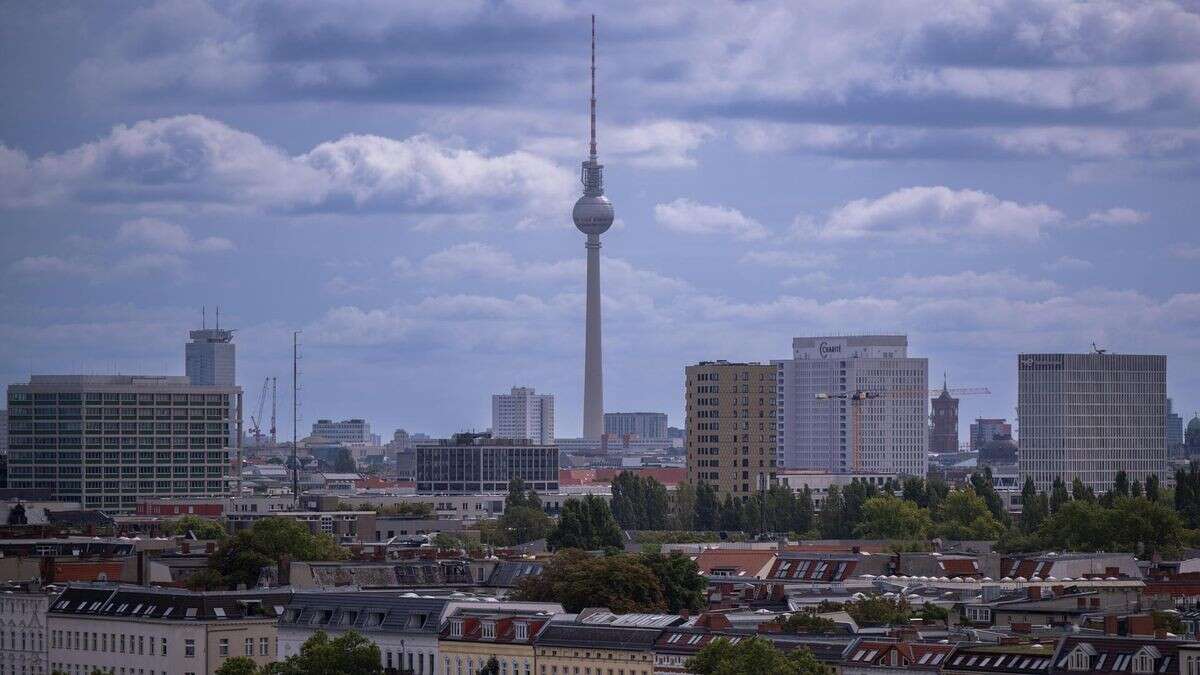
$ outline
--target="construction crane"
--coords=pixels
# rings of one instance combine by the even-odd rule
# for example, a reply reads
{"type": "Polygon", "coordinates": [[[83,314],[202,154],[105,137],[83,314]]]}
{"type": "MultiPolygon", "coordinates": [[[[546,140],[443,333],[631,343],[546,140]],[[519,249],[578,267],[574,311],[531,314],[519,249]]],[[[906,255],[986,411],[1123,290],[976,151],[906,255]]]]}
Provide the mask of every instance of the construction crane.
{"type": "Polygon", "coordinates": [[[277,408],[276,404],[277,398],[277,377],[271,377],[271,385],[272,391],[271,396],[272,404],[271,413],[270,436],[271,445],[272,447],[276,446],[276,412],[277,408]]]}
{"type": "Polygon", "coordinates": [[[261,426],[261,422],[265,403],[265,399],[270,378],[264,378],[264,384],[261,390],[256,409],[257,414],[251,414],[251,426],[249,430],[255,440],[256,445],[261,444],[262,435],[261,426]]]}

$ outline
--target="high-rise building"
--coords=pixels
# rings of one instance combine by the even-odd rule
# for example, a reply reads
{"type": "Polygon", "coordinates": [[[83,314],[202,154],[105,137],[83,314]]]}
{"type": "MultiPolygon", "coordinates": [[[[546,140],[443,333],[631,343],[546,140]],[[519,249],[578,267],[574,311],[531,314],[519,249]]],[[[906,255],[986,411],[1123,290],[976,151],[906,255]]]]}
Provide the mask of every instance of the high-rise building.
{"type": "Polygon", "coordinates": [[[1165,421],[1166,411],[1166,356],[1094,353],[1079,354],[1019,354],[1018,358],[1018,420],[1020,431],[1019,469],[1022,481],[1031,476],[1037,489],[1048,492],[1057,476],[1069,486],[1076,477],[1099,494],[1110,489],[1118,471],[1124,471],[1130,479],[1143,482],[1151,475],[1167,480],[1165,421]]]}
{"type": "Polygon", "coordinates": [[[380,435],[372,434],[370,423],[363,419],[355,418],[335,422],[329,419],[320,419],[312,424],[312,435],[332,442],[353,445],[380,446],[380,435]]]}
{"type": "Polygon", "coordinates": [[[908,357],[906,335],[863,335],[793,338],[793,359],[775,362],[777,369],[778,447],[780,465],[790,469],[807,469],[836,473],[859,472],[925,476],[928,465],[928,359],[908,357]]]}
{"type": "Polygon", "coordinates": [[[733,363],[725,361],[706,361],[685,368],[686,445],[688,482],[693,485],[706,483],[715,488],[722,499],[726,495],[743,499],[770,488],[776,477],[775,425],[776,421],[775,392],[776,369],[774,365],[757,363],[733,363]]]}
{"type": "Polygon", "coordinates": [[[668,436],[668,419],[666,413],[642,412],[604,413],[604,432],[614,439],[629,435],[645,440],[666,440],[668,436]]]}
{"type": "Polygon", "coordinates": [[[603,433],[603,375],[601,339],[600,236],[610,228],[614,219],[613,206],[604,193],[603,178],[603,165],[598,163],[596,135],[595,54],[595,18],[593,14],[592,21],[592,42],[589,158],[582,163],[581,174],[583,194],[573,207],[573,221],[577,228],[586,235],[586,313],[583,423],[583,438],[599,441],[603,433]]]}
{"type": "Polygon", "coordinates": [[[211,329],[191,330],[189,336],[192,340],[185,345],[185,363],[186,375],[192,384],[204,386],[236,386],[236,369],[235,346],[233,342],[233,330],[211,329]]]}
{"type": "Polygon", "coordinates": [[[996,440],[1012,438],[1012,426],[1003,418],[978,418],[969,426],[970,446],[973,451],[979,451],[986,445],[996,440]]]}
{"type": "Polygon", "coordinates": [[[240,387],[193,385],[187,377],[171,376],[31,376],[29,383],[8,386],[9,426],[9,487],[49,489],[55,498],[113,512],[132,511],[140,498],[217,496],[226,494],[232,477],[230,448],[241,422],[236,417],[240,387]]]}
{"type": "Polygon", "coordinates": [[[1168,452],[1170,454],[1175,454],[1181,452],[1184,441],[1184,430],[1182,417],[1173,410],[1173,402],[1171,398],[1167,398],[1167,413],[1165,421],[1165,434],[1168,452]]]}
{"type": "Polygon", "coordinates": [[[0,410],[0,455],[3,455],[7,454],[8,448],[8,419],[7,410],[0,410]]]}
{"type": "Polygon", "coordinates": [[[958,417],[959,399],[952,397],[948,389],[948,385],[944,379],[943,389],[931,402],[932,409],[930,437],[930,453],[956,453],[959,447],[958,430],[958,417]]]}
{"type": "Polygon", "coordinates": [[[415,447],[417,492],[421,494],[500,494],[506,492],[511,479],[521,479],[527,487],[541,493],[558,491],[559,454],[557,446],[535,444],[520,440],[491,438],[489,434],[475,434],[463,433],[433,445],[419,445],[415,447]]]}
{"type": "Polygon", "coordinates": [[[535,389],[530,387],[512,387],[510,394],[497,394],[492,396],[492,435],[496,438],[525,440],[542,445],[553,445],[555,436],[554,397],[549,394],[536,394],[535,389]]]}

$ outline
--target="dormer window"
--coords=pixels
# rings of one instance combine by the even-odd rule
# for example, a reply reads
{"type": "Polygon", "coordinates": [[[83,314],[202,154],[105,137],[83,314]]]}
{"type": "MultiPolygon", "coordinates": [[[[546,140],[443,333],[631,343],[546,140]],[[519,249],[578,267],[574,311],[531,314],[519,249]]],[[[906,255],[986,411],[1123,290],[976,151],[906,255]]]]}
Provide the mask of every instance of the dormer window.
{"type": "Polygon", "coordinates": [[[1161,655],[1158,649],[1152,646],[1145,646],[1132,658],[1131,671],[1138,674],[1147,674],[1155,672],[1155,662],[1161,655]]]}
{"type": "Polygon", "coordinates": [[[463,634],[463,624],[462,620],[456,619],[451,621],[450,632],[451,637],[461,638],[463,634]]]}
{"type": "Polygon", "coordinates": [[[528,640],[528,624],[521,622],[514,623],[515,633],[515,639],[520,640],[528,640]]]}
{"type": "Polygon", "coordinates": [[[495,639],[495,622],[490,620],[482,621],[482,638],[487,639],[495,639]]]}
{"type": "Polygon", "coordinates": [[[1068,670],[1082,672],[1091,670],[1091,660],[1089,650],[1085,649],[1083,644],[1070,653],[1068,664],[1068,670]]]}

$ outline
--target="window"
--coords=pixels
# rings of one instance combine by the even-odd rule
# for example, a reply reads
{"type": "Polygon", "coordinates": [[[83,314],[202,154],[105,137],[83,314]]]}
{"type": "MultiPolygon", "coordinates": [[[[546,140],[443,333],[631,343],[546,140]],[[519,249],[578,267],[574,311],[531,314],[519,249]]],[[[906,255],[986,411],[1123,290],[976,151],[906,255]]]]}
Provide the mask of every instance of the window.
{"type": "Polygon", "coordinates": [[[165,657],[168,653],[167,644],[167,639],[164,637],[160,639],[160,654],[165,657]]]}
{"type": "Polygon", "coordinates": [[[259,643],[260,650],[259,652],[260,656],[268,656],[269,652],[270,640],[266,637],[261,637],[259,643]]]}
{"type": "Polygon", "coordinates": [[[245,638],[244,647],[244,656],[254,656],[254,642],[253,638],[245,638]]]}
{"type": "Polygon", "coordinates": [[[515,639],[520,640],[524,640],[528,639],[528,625],[524,623],[519,622],[515,624],[515,639]]]}
{"type": "Polygon", "coordinates": [[[224,657],[229,657],[229,640],[226,638],[221,638],[218,645],[219,651],[219,656],[224,657]]]}
{"type": "Polygon", "coordinates": [[[196,657],[196,648],[194,639],[185,639],[185,657],[196,657]]]}
{"type": "Polygon", "coordinates": [[[495,639],[495,623],[492,621],[484,621],[482,624],[482,637],[485,639],[495,639]]]}
{"type": "Polygon", "coordinates": [[[462,637],[463,631],[463,624],[462,620],[455,619],[451,623],[451,637],[462,637]]]}

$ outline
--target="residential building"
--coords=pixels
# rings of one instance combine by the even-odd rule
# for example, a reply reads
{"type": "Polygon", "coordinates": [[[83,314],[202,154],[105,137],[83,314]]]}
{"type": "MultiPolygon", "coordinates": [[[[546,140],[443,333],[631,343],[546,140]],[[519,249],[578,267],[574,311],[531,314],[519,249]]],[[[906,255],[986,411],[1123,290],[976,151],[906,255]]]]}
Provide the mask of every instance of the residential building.
{"type": "Polygon", "coordinates": [[[230,448],[242,421],[236,417],[242,392],[238,387],[194,385],[183,376],[34,376],[27,383],[8,386],[10,451],[8,459],[9,487],[50,489],[52,499],[82,503],[84,508],[118,512],[131,512],[140,498],[226,495],[232,475],[230,448]]]}
{"type": "Polygon", "coordinates": [[[335,422],[329,419],[320,419],[312,425],[312,436],[321,438],[334,443],[353,445],[380,446],[380,436],[371,433],[371,425],[363,419],[354,418],[335,422]]]}
{"type": "Polygon", "coordinates": [[[626,436],[647,440],[666,441],[668,437],[668,419],[666,413],[642,412],[614,412],[604,414],[604,432],[611,438],[620,438],[626,436]]]}
{"type": "Polygon", "coordinates": [[[715,488],[722,499],[727,495],[746,500],[751,494],[767,490],[776,479],[776,456],[775,435],[776,411],[774,395],[776,372],[774,365],[757,363],[733,363],[726,361],[706,361],[685,368],[686,438],[688,482],[694,486],[704,482],[715,488]]]}
{"type": "Polygon", "coordinates": [[[1043,641],[1025,641],[1013,644],[989,644],[967,645],[958,647],[946,663],[942,672],[947,675],[972,675],[980,673],[995,674],[995,673],[1033,675],[1050,672],[1058,641],[1051,639],[1043,641]]]}
{"type": "Polygon", "coordinates": [[[488,434],[464,434],[442,441],[437,445],[423,445],[416,447],[416,491],[422,494],[461,494],[502,493],[507,491],[509,482],[514,479],[522,479],[528,488],[541,492],[558,492],[559,459],[557,446],[551,445],[539,445],[512,439],[494,439],[488,434]]]}
{"type": "Polygon", "coordinates": [[[955,649],[954,645],[941,643],[909,642],[882,639],[878,640],[864,639],[854,643],[838,671],[842,675],[876,675],[883,673],[929,672],[940,673],[947,659],[955,649]]]}
{"type": "Polygon", "coordinates": [[[978,451],[991,442],[998,440],[1012,439],[1012,426],[1003,418],[978,418],[970,426],[969,430],[971,450],[978,451]]]}
{"type": "Polygon", "coordinates": [[[536,394],[533,387],[512,387],[510,394],[497,394],[492,396],[492,434],[494,438],[523,440],[542,445],[554,445],[554,396],[547,394],[536,394]]]}
{"type": "Polygon", "coordinates": [[[1049,492],[1057,476],[1070,486],[1076,477],[1099,494],[1111,489],[1116,473],[1123,470],[1131,481],[1143,482],[1152,474],[1165,483],[1170,479],[1166,463],[1166,356],[1097,353],[1077,354],[1021,354],[1018,358],[1018,419],[1020,427],[1019,469],[1023,480],[1030,476],[1038,490],[1049,492]]]}
{"type": "Polygon", "coordinates": [[[1179,639],[1155,639],[1152,630],[1150,635],[1139,637],[1126,637],[1107,634],[1098,636],[1069,635],[1064,638],[1055,657],[1055,664],[1051,666],[1050,673],[1127,673],[1148,675],[1162,673],[1179,673],[1183,675],[1191,675],[1197,671],[1192,669],[1197,665],[1195,646],[1179,639]]]}
{"type": "Polygon", "coordinates": [[[793,339],[793,359],[777,362],[778,458],[781,466],[791,469],[812,469],[835,473],[871,472],[926,476],[928,465],[928,359],[909,357],[907,335],[861,335],[855,336],[799,337],[793,339]]]}
{"type": "Polygon", "coordinates": [[[216,328],[190,331],[189,336],[192,340],[185,345],[185,375],[191,383],[200,386],[211,386],[232,387],[236,386],[236,359],[233,331],[216,328]]]}
{"type": "Polygon", "coordinates": [[[682,617],[673,615],[627,614],[616,616],[604,609],[589,609],[579,614],[556,617],[546,625],[534,640],[539,675],[572,675],[623,670],[626,675],[653,675],[655,670],[655,644],[663,629],[683,621],[682,617]]]}
{"type": "Polygon", "coordinates": [[[563,607],[555,603],[533,603],[503,602],[460,594],[456,596],[387,592],[345,592],[316,591],[296,593],[279,623],[279,660],[298,653],[302,645],[317,631],[323,631],[335,637],[348,630],[355,630],[379,646],[381,665],[387,669],[407,670],[415,675],[449,675],[455,671],[446,671],[439,653],[439,639],[442,627],[450,615],[461,609],[478,609],[493,612],[535,612],[560,613],[563,607]]]}
{"type": "Polygon", "coordinates": [[[513,675],[535,675],[535,654],[533,639],[553,615],[545,611],[496,610],[489,608],[461,608],[454,611],[443,625],[438,644],[444,674],[449,675],[473,675],[480,672],[493,657],[501,666],[501,672],[513,675]]]}
{"type": "Polygon", "coordinates": [[[40,588],[39,583],[9,583],[0,588],[0,675],[47,675],[50,671],[47,658],[48,649],[45,622],[51,594],[40,588]]]}
{"type": "MultiPolygon", "coordinates": [[[[1182,416],[1173,410],[1173,401],[1170,397],[1166,399],[1167,412],[1165,423],[1165,432],[1168,454],[1175,455],[1181,453],[1184,440],[1184,430],[1182,416]]],[[[0,417],[2,417],[2,411],[0,411],[0,417]]]]}
{"type": "Polygon", "coordinates": [[[951,395],[945,382],[942,391],[931,402],[932,409],[929,452],[934,453],[955,453],[959,451],[958,424],[958,418],[959,400],[951,395]]]}
{"type": "Polygon", "coordinates": [[[48,660],[52,670],[75,675],[85,675],[97,669],[105,672],[150,675],[194,675],[214,673],[229,657],[247,656],[261,666],[276,660],[277,623],[292,594],[287,590],[255,591],[193,592],[180,589],[102,584],[72,584],[54,600],[46,615],[46,630],[49,640],[48,660]]]}

